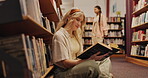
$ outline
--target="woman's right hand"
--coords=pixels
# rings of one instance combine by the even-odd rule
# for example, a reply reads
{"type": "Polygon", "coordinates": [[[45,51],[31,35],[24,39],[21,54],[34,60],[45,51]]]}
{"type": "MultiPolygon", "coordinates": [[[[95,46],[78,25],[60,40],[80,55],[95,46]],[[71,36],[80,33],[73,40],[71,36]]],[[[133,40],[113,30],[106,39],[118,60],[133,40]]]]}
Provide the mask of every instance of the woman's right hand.
{"type": "Polygon", "coordinates": [[[90,60],[94,60],[98,61],[102,60],[106,55],[107,57],[109,53],[107,53],[103,55],[97,56],[102,52],[97,52],[97,53],[93,55],[88,59],[90,60]]]}

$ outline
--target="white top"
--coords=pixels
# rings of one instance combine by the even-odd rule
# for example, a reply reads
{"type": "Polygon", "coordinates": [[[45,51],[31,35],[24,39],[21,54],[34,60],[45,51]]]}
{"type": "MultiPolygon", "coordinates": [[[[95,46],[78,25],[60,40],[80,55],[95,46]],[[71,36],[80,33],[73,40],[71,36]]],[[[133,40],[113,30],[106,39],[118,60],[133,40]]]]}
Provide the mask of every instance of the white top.
{"type": "Polygon", "coordinates": [[[71,50],[72,54],[71,52],[72,58],[72,59],[76,59],[77,55],[78,51],[79,53],[80,48],[80,44],[79,44],[77,39],[75,38],[77,37],[72,37],[74,38],[70,38],[71,42],[71,46],[70,44],[71,48],[71,50]]]}
{"type": "Polygon", "coordinates": [[[76,38],[72,39],[71,39],[70,35],[64,28],[60,28],[54,35],[53,37],[52,46],[52,54],[53,58],[52,61],[55,65],[56,62],[59,62],[63,60],[70,59],[75,59],[77,55],[75,54],[79,54],[83,51],[83,47],[78,44],[76,40],[74,39],[76,38]],[[80,46],[78,48],[78,45],[80,46]],[[76,46],[77,45],[77,48],[76,46]]]}

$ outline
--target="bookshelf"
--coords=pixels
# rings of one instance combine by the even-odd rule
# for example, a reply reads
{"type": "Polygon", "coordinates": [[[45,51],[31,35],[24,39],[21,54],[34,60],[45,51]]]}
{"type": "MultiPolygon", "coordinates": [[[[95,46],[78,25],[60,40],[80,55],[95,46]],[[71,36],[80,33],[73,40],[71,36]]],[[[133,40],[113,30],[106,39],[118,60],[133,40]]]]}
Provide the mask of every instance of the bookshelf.
{"type": "Polygon", "coordinates": [[[148,10],[148,3],[146,2],[142,2],[146,0],[132,0],[133,2],[133,8],[132,19],[131,28],[129,28],[133,31],[131,32],[132,34],[132,39],[131,37],[132,42],[130,43],[133,43],[129,45],[131,45],[131,51],[130,51],[128,56],[126,57],[127,61],[143,66],[148,67],[148,57],[147,52],[148,54],[148,48],[147,50],[148,46],[147,47],[148,43],[148,39],[147,37],[148,33],[147,35],[148,31],[148,22],[147,18],[148,12],[147,14],[148,10]]]}
{"type": "Polygon", "coordinates": [[[20,21],[9,23],[4,24],[0,24],[1,25],[0,28],[1,33],[0,31],[1,36],[15,35],[16,34],[25,33],[27,35],[39,37],[42,37],[45,41],[45,43],[49,43],[49,42],[53,35],[51,32],[36,22],[29,16],[23,16],[23,19],[20,21]]]}
{"type": "Polygon", "coordinates": [[[5,1],[0,1],[0,2],[5,4],[0,6],[4,8],[0,8],[1,12],[0,13],[0,38],[1,44],[0,45],[8,46],[10,45],[13,47],[6,47],[0,46],[0,50],[1,54],[0,55],[6,55],[2,58],[0,58],[0,66],[3,66],[2,70],[0,67],[0,71],[5,71],[3,74],[0,73],[1,77],[3,75],[6,78],[10,76],[16,78],[16,77],[23,78],[46,78],[47,76],[53,68],[53,66],[51,65],[48,57],[51,57],[46,53],[48,49],[49,50],[51,51],[50,47],[52,46],[51,44],[53,33],[49,30],[45,28],[43,22],[40,20],[42,20],[41,16],[47,17],[50,22],[58,22],[60,19],[61,15],[59,16],[55,8],[55,6],[58,6],[57,10],[58,9],[59,9],[61,4],[62,4],[61,0],[55,0],[57,4],[55,5],[53,4],[54,0],[38,0],[39,2],[34,3],[35,1],[33,0],[26,0],[31,2],[27,2],[24,0],[16,0],[10,1],[12,0],[7,0],[5,1]],[[35,13],[37,12],[36,16],[34,17],[35,14],[33,14],[34,12],[31,13],[31,10],[29,6],[36,7],[35,10],[36,10],[35,13]],[[21,71],[22,72],[14,72],[14,69],[12,70],[10,70],[14,67],[11,66],[22,67],[18,69],[16,67],[15,69],[21,71]],[[12,61],[8,60],[8,57],[14,58],[12,61]],[[21,63],[17,64],[16,65],[16,61],[20,61],[21,59],[21,63]],[[3,60],[6,64],[2,64],[2,62],[3,60]],[[19,35],[22,34],[24,35],[18,36],[16,37],[16,35],[19,35]],[[35,5],[31,5],[32,2],[35,5]],[[9,63],[9,62],[11,63],[7,65],[8,62],[9,63]],[[38,17],[37,20],[35,17],[38,17]],[[42,62],[41,60],[40,58],[42,58],[42,62]],[[6,67],[10,65],[10,67],[6,67]],[[18,41],[17,40],[20,40],[20,42],[18,41]],[[3,41],[5,41],[5,42],[1,42],[3,41]],[[9,49],[11,50],[6,50],[9,49]],[[36,70],[38,71],[33,71],[36,70]],[[13,71],[14,73],[12,74],[13,71]],[[42,16],[41,14],[42,12],[42,16]],[[11,40],[12,38],[12,42],[11,40]],[[32,55],[31,53],[32,51],[32,55]],[[45,62],[46,60],[46,64],[45,62]],[[40,68],[41,66],[41,70],[40,68]]]}
{"type": "Polygon", "coordinates": [[[148,4],[146,5],[142,8],[132,13],[133,15],[137,16],[144,12],[148,11],[148,4]]]}
{"type": "Polygon", "coordinates": [[[93,21],[93,17],[86,17],[86,26],[84,27],[83,40],[83,48],[84,50],[90,46],[92,45],[92,29],[93,21]]]}
{"type": "MultiPolygon", "coordinates": [[[[125,45],[124,40],[124,31],[125,25],[124,27],[125,19],[124,17],[109,17],[108,20],[107,25],[108,23],[108,29],[109,27],[108,32],[108,36],[106,37],[104,37],[104,43],[107,44],[113,43],[118,44],[118,45],[122,50],[126,50],[124,48],[124,43],[125,45]]],[[[119,52],[121,55],[121,52],[123,52],[122,55],[123,53],[124,55],[124,51],[119,52]]]]}

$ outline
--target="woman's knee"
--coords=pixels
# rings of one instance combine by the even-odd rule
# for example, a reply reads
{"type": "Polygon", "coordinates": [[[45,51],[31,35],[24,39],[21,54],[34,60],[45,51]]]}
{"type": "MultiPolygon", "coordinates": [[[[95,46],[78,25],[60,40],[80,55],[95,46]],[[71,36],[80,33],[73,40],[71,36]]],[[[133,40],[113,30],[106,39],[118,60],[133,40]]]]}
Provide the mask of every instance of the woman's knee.
{"type": "Polygon", "coordinates": [[[91,76],[95,75],[93,76],[98,76],[100,72],[98,64],[94,61],[96,60],[89,60],[76,66],[76,70],[78,67],[78,71],[83,73],[87,73],[86,74],[91,76]]]}

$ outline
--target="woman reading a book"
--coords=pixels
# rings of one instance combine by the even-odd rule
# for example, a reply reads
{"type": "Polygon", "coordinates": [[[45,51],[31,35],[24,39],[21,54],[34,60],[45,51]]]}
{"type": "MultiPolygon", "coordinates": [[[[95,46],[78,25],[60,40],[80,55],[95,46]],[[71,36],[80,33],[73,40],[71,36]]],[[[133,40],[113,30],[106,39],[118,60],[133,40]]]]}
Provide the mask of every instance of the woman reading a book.
{"type": "Polygon", "coordinates": [[[100,55],[102,56],[97,56],[100,52],[97,53],[93,55],[87,59],[84,60],[80,59],[76,59],[79,54],[81,54],[82,51],[83,53],[82,37],[82,33],[83,27],[85,23],[85,17],[83,12],[79,9],[70,9],[72,10],[68,11],[61,21],[59,23],[56,30],[58,31],[54,34],[54,35],[52,43],[53,43],[52,52],[53,59],[52,60],[56,68],[55,67],[54,76],[56,78],[99,78],[101,73],[99,67],[101,64],[102,63],[98,64],[95,62],[100,60],[105,56],[109,54],[100,55]]]}
{"type": "MultiPolygon", "coordinates": [[[[108,34],[108,31],[107,20],[106,16],[103,15],[101,9],[101,7],[99,6],[95,6],[94,9],[94,11],[96,15],[96,17],[94,17],[93,25],[92,32],[92,37],[93,35],[92,40],[92,44],[97,44],[95,43],[99,42],[103,43],[104,36],[105,38],[108,34]]],[[[104,64],[100,65],[100,71],[103,73],[101,75],[105,78],[111,78],[112,74],[111,76],[111,73],[109,73],[111,68],[111,62],[109,57],[107,58],[102,61],[98,61],[98,63],[102,63],[104,64]]]]}

